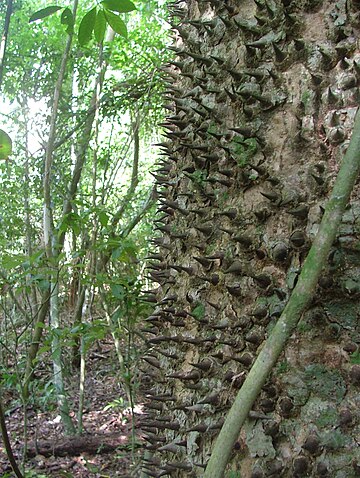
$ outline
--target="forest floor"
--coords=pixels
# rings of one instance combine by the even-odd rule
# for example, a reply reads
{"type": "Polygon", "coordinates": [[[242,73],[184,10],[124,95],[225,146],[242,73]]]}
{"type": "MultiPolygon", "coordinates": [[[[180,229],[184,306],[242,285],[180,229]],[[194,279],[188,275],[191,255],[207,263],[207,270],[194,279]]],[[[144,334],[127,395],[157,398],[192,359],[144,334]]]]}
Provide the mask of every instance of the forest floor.
{"type": "MultiPolygon", "coordinates": [[[[112,346],[105,344],[100,352],[90,351],[87,366],[85,410],[83,418],[84,432],[81,438],[68,439],[63,434],[63,429],[52,398],[46,399],[46,387],[41,406],[27,406],[27,432],[28,448],[34,456],[26,460],[26,478],[86,478],[129,478],[140,476],[139,466],[141,437],[137,437],[133,440],[131,415],[124,392],[121,388],[117,376],[116,360],[113,356],[112,346]],[[52,403],[52,410],[48,411],[52,403]],[[133,447],[133,441],[137,444],[133,447]]],[[[4,397],[8,431],[14,453],[19,465],[22,461],[24,445],[24,413],[17,396],[6,391],[4,397]]],[[[11,468],[0,437],[0,478],[15,478],[11,468]]],[[[74,373],[68,384],[69,396],[74,404],[78,404],[79,375],[74,373]]],[[[141,415],[141,406],[135,405],[135,419],[141,415]]],[[[46,374],[51,378],[49,370],[46,374]]]]}

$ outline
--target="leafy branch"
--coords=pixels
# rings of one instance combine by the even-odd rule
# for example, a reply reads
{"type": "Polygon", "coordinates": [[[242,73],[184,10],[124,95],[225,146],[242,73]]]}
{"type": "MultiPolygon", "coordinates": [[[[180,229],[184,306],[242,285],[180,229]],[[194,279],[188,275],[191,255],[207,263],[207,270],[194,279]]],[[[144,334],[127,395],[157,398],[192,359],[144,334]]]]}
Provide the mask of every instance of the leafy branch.
{"type": "MultiPolygon", "coordinates": [[[[104,40],[107,24],[118,34],[126,38],[127,36],[127,26],[118,14],[131,12],[136,9],[135,5],[129,0],[104,0],[100,2],[100,6],[96,6],[90,9],[84,16],[80,22],[78,33],[78,39],[81,46],[84,46],[89,43],[93,35],[98,44],[102,44],[104,40]]],[[[60,21],[62,25],[65,25],[67,34],[72,34],[74,29],[75,20],[71,11],[68,7],[64,7],[57,5],[53,5],[41,9],[35,12],[29,19],[29,23],[46,18],[62,10],[60,21]]]]}

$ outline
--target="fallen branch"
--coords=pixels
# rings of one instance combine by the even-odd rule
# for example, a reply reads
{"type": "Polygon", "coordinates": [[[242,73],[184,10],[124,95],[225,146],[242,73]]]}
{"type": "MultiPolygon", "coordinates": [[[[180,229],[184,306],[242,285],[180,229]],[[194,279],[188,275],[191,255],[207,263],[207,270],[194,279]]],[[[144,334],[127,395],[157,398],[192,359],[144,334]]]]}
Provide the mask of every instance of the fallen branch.
{"type": "Polygon", "coordinates": [[[110,434],[69,437],[59,441],[53,440],[44,440],[30,444],[26,454],[30,458],[39,454],[46,457],[53,456],[58,457],[79,455],[85,452],[92,455],[112,452],[117,449],[130,446],[122,434],[110,434]]]}
{"type": "Polygon", "coordinates": [[[302,268],[300,276],[287,305],[261,350],[243,385],[239,391],[217,438],[209,461],[203,478],[222,478],[234,444],[254,402],[272,370],[303,313],[312,300],[320,274],[327,261],[330,249],[335,239],[339,225],[360,170],[360,113],[358,108],[351,140],[343,160],[335,182],[331,196],[328,202],[317,234],[302,268]]]}

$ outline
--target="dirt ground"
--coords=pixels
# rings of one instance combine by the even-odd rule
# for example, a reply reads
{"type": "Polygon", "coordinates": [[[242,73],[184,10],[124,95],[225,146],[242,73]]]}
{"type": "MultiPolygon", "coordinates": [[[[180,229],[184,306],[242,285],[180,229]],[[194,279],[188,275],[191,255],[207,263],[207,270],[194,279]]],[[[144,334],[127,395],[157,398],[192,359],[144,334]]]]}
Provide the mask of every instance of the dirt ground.
{"type": "MultiPolygon", "coordinates": [[[[26,460],[26,477],[42,478],[47,477],[60,478],[91,478],[140,477],[139,465],[142,445],[140,437],[135,436],[133,441],[131,416],[124,393],[116,376],[116,369],[110,346],[105,346],[100,352],[90,352],[87,368],[85,410],[83,418],[84,430],[82,438],[73,442],[75,446],[69,445],[69,449],[59,453],[66,456],[54,456],[59,445],[68,445],[60,420],[54,405],[52,411],[48,411],[49,405],[27,407],[27,430],[28,448],[34,456],[26,460]],[[45,441],[49,453],[40,452],[45,441]],[[113,451],[106,452],[108,448],[113,451]]],[[[24,445],[24,412],[14,392],[5,391],[4,401],[7,418],[8,432],[13,450],[19,465],[22,461],[24,445]]],[[[0,435],[0,478],[15,478],[11,469],[0,435]]],[[[69,395],[76,407],[78,402],[78,374],[73,373],[72,378],[68,377],[69,395]]],[[[135,419],[141,415],[141,405],[135,405],[135,419]]],[[[76,410],[73,414],[75,422],[76,410]]]]}

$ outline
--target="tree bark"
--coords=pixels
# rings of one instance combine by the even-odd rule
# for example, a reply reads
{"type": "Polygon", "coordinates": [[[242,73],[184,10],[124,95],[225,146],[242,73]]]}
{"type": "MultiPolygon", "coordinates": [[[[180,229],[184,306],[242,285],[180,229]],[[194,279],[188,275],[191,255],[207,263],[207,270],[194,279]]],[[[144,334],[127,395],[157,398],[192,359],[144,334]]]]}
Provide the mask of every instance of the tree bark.
{"type": "Polygon", "coordinates": [[[323,269],[326,264],[330,249],[335,240],[341,220],[360,171],[360,110],[358,109],[351,140],[340,169],[317,234],[304,263],[297,283],[286,306],[277,323],[261,350],[234,402],[227,415],[226,419],[217,439],[203,478],[219,478],[223,477],[233,447],[244,423],[256,399],[300,319],[313,298],[319,278],[323,269]]]}
{"type": "MultiPolygon", "coordinates": [[[[160,287],[150,290],[145,298],[157,306],[147,321],[146,372],[141,384],[148,401],[147,414],[140,423],[148,443],[144,473],[150,476],[203,477],[216,440],[239,389],[248,378],[255,387],[241,415],[247,418],[240,432],[233,422],[225,426],[235,440],[224,475],[262,478],[273,476],[356,476],[360,458],[354,424],[359,418],[357,403],[359,380],[357,320],[360,289],[357,229],[359,224],[360,191],[357,183],[317,283],[312,281],[313,298],[283,350],[272,350],[267,367],[280,355],[274,368],[250,370],[258,356],[263,361],[268,336],[279,332],[279,318],[299,280],[299,275],[317,231],[351,133],[358,104],[359,75],[357,42],[359,29],[358,10],[353,2],[252,0],[234,2],[189,0],[171,5],[176,57],[165,68],[169,117],[165,123],[165,140],[159,145],[164,155],[156,173],[159,207],[154,243],[157,247],[149,260],[149,275],[160,287]],[[247,407],[261,388],[249,412],[247,407]]],[[[228,456],[221,438],[216,448],[224,466],[228,456]]]]}

